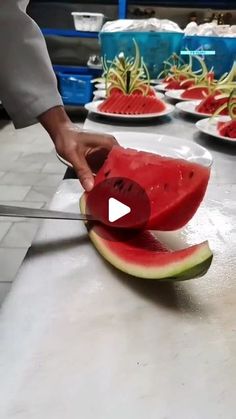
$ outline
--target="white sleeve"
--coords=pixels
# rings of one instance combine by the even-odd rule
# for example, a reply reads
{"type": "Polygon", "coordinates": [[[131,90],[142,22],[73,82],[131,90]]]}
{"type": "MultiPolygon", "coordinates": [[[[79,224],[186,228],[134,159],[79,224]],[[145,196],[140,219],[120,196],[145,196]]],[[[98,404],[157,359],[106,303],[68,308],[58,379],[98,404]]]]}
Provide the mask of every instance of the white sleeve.
{"type": "Polygon", "coordinates": [[[0,99],[13,121],[16,128],[21,128],[37,122],[37,117],[44,112],[55,106],[62,105],[62,101],[59,93],[57,89],[57,82],[52,67],[43,35],[37,25],[26,13],[27,0],[0,0],[0,99]]]}

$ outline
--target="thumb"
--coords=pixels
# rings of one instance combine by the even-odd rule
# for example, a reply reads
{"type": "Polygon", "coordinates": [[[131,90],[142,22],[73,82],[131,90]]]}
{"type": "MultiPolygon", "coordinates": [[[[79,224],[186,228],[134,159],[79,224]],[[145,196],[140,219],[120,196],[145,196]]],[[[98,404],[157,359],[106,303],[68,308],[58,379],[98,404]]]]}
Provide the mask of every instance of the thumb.
{"type": "Polygon", "coordinates": [[[94,184],[94,178],[91,170],[88,165],[84,155],[80,155],[77,161],[73,163],[73,166],[81,183],[81,184],[85,190],[86,191],[88,192],[93,188],[94,184]]]}

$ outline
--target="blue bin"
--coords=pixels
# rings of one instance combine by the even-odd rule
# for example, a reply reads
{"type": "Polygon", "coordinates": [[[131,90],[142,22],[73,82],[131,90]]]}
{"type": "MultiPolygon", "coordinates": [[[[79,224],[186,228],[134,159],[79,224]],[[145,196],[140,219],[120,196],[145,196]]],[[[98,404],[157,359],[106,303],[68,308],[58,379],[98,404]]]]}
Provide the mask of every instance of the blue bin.
{"type": "Polygon", "coordinates": [[[156,78],[163,69],[163,61],[167,59],[171,54],[175,52],[179,55],[182,42],[183,35],[182,33],[158,32],[104,32],[100,33],[101,49],[101,56],[107,60],[113,60],[115,56],[124,51],[125,56],[134,56],[134,45],[133,40],[134,38],[139,47],[145,63],[149,71],[151,78],[156,78]]]}
{"type": "Polygon", "coordinates": [[[94,78],[90,75],[86,75],[74,74],[70,72],[66,73],[57,73],[59,88],[60,93],[62,97],[64,104],[73,105],[84,105],[92,100],[93,92],[93,86],[91,80],[94,78]]]}
{"type": "MultiPolygon", "coordinates": [[[[209,71],[213,66],[216,78],[219,78],[221,75],[230,70],[236,57],[236,39],[229,37],[200,36],[184,36],[182,42],[182,46],[181,50],[183,51],[187,49],[190,51],[199,51],[199,56],[205,57],[204,58],[209,71]],[[202,49],[204,52],[201,56],[201,51],[202,49]]],[[[194,70],[196,70],[200,67],[196,60],[194,60],[194,70]]],[[[181,54],[182,58],[185,56],[181,54]]]]}

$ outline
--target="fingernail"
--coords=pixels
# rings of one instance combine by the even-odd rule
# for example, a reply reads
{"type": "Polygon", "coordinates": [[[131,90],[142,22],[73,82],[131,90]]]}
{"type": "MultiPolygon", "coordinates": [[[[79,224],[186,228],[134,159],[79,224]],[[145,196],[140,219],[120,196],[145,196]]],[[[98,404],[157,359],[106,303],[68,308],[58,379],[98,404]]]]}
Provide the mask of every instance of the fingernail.
{"type": "Polygon", "coordinates": [[[83,183],[84,189],[89,192],[90,191],[91,191],[94,185],[94,184],[93,180],[89,179],[85,179],[83,183]]]}

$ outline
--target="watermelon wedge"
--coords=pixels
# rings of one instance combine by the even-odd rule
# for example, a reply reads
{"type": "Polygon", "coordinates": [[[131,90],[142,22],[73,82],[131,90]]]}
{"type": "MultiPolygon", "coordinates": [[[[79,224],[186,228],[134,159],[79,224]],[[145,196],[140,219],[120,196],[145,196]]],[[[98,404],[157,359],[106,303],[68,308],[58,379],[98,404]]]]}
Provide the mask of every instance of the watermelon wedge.
{"type": "MultiPolygon", "coordinates": [[[[115,145],[109,154],[107,159],[97,174],[95,180],[95,186],[100,185],[100,193],[103,199],[88,199],[88,205],[93,206],[86,209],[105,224],[110,225],[107,220],[107,201],[111,196],[132,208],[133,201],[134,203],[142,202],[142,194],[134,189],[130,189],[130,184],[129,179],[137,183],[146,192],[150,205],[150,216],[144,227],[149,230],[169,231],[178,229],[182,227],[192,218],[199,206],[205,194],[210,174],[210,168],[206,167],[184,160],[160,156],[152,153],[119,147],[115,145]],[[122,188],[117,188],[117,178],[121,178],[122,188]],[[111,178],[111,182],[103,182],[109,180],[111,178]],[[136,194],[140,193],[140,199],[136,194]]],[[[127,225],[127,228],[140,228],[136,225],[127,225]]]]}
{"type": "Polygon", "coordinates": [[[182,91],[181,97],[185,99],[195,100],[202,99],[206,97],[207,94],[208,96],[210,92],[208,87],[202,86],[194,86],[187,88],[183,93],[182,91]]]}
{"type": "Polygon", "coordinates": [[[194,81],[189,79],[190,80],[176,80],[174,79],[170,81],[166,84],[166,89],[170,90],[181,89],[186,89],[195,85],[194,81]]]}
{"type": "MultiPolygon", "coordinates": [[[[200,102],[196,107],[196,111],[205,114],[213,115],[218,109],[222,107],[222,105],[227,104],[228,100],[228,96],[219,95],[214,93],[209,95],[200,102]]],[[[226,107],[220,111],[219,114],[222,115],[228,115],[228,108],[226,107]]]]}
{"type": "Polygon", "coordinates": [[[219,134],[225,137],[230,137],[228,138],[236,139],[236,120],[230,120],[232,121],[224,122],[218,122],[217,129],[218,127],[219,134]]]}
{"type": "MultiPolygon", "coordinates": [[[[207,242],[192,246],[188,248],[176,251],[169,250],[162,244],[157,239],[150,231],[141,231],[130,240],[126,240],[129,231],[113,229],[97,224],[94,225],[88,224],[88,233],[91,240],[97,250],[103,257],[108,262],[116,268],[127,274],[140,278],[164,280],[185,280],[195,278],[204,275],[210,267],[213,256],[207,242]]],[[[81,213],[85,213],[86,203],[85,194],[81,197],[80,204],[81,213]]]]}
{"type": "Polygon", "coordinates": [[[163,112],[166,108],[165,103],[156,97],[149,95],[146,96],[139,93],[131,94],[113,93],[98,106],[99,111],[107,113],[119,114],[126,115],[142,115],[146,114],[159,113],[163,112]]]}

